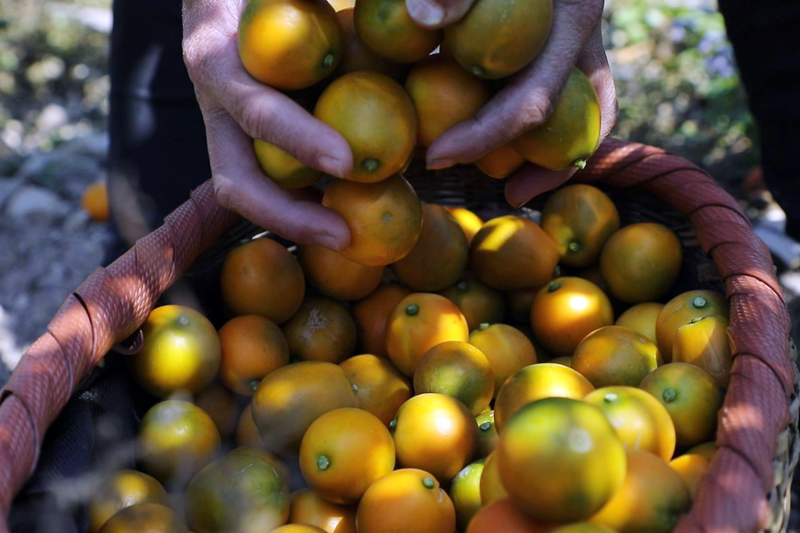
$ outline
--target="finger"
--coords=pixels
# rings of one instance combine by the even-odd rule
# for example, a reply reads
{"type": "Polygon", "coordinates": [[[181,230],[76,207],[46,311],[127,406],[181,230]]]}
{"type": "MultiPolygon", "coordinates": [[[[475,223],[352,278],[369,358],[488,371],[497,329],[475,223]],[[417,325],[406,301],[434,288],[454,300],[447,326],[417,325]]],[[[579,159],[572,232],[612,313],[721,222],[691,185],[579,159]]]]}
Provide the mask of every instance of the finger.
{"type": "Polygon", "coordinates": [[[554,171],[532,164],[526,164],[508,179],[505,186],[505,196],[508,203],[515,207],[520,207],[535,197],[556,188],[567,181],[573,176],[577,169],[571,169],[563,171],[554,171]]]}
{"type": "Polygon", "coordinates": [[[426,28],[434,29],[438,29],[457,21],[463,17],[471,6],[474,0],[406,0],[406,9],[413,20],[419,25],[426,28]]]}
{"type": "Polygon", "coordinates": [[[602,11],[602,3],[597,0],[555,0],[552,29],[544,49],[530,65],[511,78],[510,83],[504,88],[471,119],[460,123],[447,130],[432,144],[427,153],[427,166],[433,169],[445,168],[454,164],[472,162],[494,149],[509,142],[528,130],[543,123],[551,114],[560,93],[583,47],[597,25],[602,11]]]}
{"type": "Polygon", "coordinates": [[[586,74],[593,86],[599,98],[601,113],[601,128],[600,141],[608,137],[616,125],[618,117],[618,105],[613,77],[611,71],[603,44],[601,28],[599,24],[587,42],[585,47],[578,59],[576,66],[586,74]]]}
{"type": "Polygon", "coordinates": [[[313,201],[302,199],[306,193],[291,193],[280,188],[273,182],[264,176],[253,155],[251,141],[231,116],[220,113],[212,117],[206,117],[206,126],[209,154],[215,192],[221,205],[237,212],[252,222],[285,238],[301,244],[317,244],[338,251],[349,245],[350,235],[348,226],[339,215],[313,201]]]}

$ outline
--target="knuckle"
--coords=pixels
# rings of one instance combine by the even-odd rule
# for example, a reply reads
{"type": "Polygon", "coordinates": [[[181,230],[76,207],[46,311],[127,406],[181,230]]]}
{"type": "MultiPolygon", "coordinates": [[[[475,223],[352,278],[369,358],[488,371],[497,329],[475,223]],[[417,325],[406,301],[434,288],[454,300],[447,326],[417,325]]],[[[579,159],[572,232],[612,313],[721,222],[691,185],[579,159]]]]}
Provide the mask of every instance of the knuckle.
{"type": "Polygon", "coordinates": [[[520,125],[526,130],[537,126],[543,123],[552,114],[554,107],[553,99],[546,95],[540,92],[534,92],[527,97],[523,102],[519,112],[520,125]]]}
{"type": "Polygon", "coordinates": [[[234,189],[234,185],[229,178],[223,177],[216,175],[213,180],[213,190],[218,203],[225,208],[235,210],[234,189]]]}

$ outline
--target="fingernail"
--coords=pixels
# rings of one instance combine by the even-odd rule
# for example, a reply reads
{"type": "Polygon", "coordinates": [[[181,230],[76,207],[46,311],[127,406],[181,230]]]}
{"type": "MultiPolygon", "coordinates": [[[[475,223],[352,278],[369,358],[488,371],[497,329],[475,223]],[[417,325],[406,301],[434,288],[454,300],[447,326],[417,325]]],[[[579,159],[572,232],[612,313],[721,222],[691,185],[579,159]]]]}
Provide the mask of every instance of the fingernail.
{"type": "Polygon", "coordinates": [[[341,251],[342,247],[339,241],[335,236],[327,234],[321,233],[314,236],[314,244],[330,249],[337,252],[341,251]]]}
{"type": "Polygon", "coordinates": [[[344,172],[342,163],[337,159],[324,155],[319,157],[318,163],[322,170],[329,174],[339,178],[344,178],[344,172]]]}
{"type": "Polygon", "coordinates": [[[406,4],[410,16],[419,23],[426,26],[435,26],[440,24],[444,18],[445,13],[441,6],[429,0],[409,0],[406,4]]]}
{"type": "Polygon", "coordinates": [[[427,162],[426,167],[429,170],[436,170],[448,168],[454,166],[456,162],[448,159],[438,159],[431,161],[427,162]]]}

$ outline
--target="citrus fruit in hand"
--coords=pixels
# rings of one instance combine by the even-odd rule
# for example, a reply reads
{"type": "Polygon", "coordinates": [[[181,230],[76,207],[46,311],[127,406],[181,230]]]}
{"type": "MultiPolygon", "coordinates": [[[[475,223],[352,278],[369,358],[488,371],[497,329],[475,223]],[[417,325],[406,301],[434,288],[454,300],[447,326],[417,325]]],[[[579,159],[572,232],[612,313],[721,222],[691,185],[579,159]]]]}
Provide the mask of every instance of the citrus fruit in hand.
{"type": "Polygon", "coordinates": [[[585,377],[596,387],[619,385],[638,386],[647,375],[664,362],[655,344],[642,335],[632,330],[618,326],[604,326],[587,335],[576,348],[572,357],[571,366],[585,377]]]}
{"type": "Polygon", "coordinates": [[[330,299],[317,297],[309,297],[303,304],[298,311],[283,327],[291,354],[300,359],[308,361],[322,361],[332,363],[338,363],[353,354],[356,342],[356,327],[348,311],[340,304],[330,299]]]}
{"type": "Polygon", "coordinates": [[[485,174],[496,179],[502,179],[507,177],[526,163],[525,158],[513,149],[510,144],[501,146],[488,153],[473,163],[485,174]]]}
{"type": "Polygon", "coordinates": [[[368,70],[379,72],[399,81],[405,71],[405,67],[380,56],[368,48],[358,35],[355,26],[353,5],[342,9],[337,9],[337,16],[343,32],[343,54],[335,75],[341,75],[353,72],[368,70]]]}
{"type": "Polygon", "coordinates": [[[368,48],[380,56],[399,63],[412,63],[425,59],[439,44],[443,37],[441,30],[430,30],[418,26],[408,14],[404,0],[360,0],[355,7],[354,20],[357,33],[368,48]]]}
{"type": "Polygon", "coordinates": [[[255,138],[254,143],[254,151],[259,164],[265,175],[283,189],[296,189],[313,186],[323,176],[322,172],[308,167],[280,148],[272,144],[255,138]]]}
{"type": "Polygon", "coordinates": [[[220,380],[233,392],[246,396],[252,396],[258,384],[265,375],[289,363],[289,346],[281,329],[273,321],[258,315],[246,315],[231,319],[218,331],[222,349],[222,357],[220,369],[220,380]]]}
{"type": "Polygon", "coordinates": [[[355,389],[360,408],[371,413],[388,426],[395,416],[400,406],[412,396],[412,388],[407,378],[403,375],[385,358],[369,354],[363,354],[346,359],[339,365],[345,372],[355,389]]]}

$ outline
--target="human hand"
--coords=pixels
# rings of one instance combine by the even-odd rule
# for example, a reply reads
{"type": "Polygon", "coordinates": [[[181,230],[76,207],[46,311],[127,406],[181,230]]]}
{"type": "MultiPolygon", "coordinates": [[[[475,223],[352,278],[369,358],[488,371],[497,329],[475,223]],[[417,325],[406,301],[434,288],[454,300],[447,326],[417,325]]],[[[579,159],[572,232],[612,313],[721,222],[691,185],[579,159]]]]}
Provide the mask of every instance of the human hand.
{"type": "MultiPolygon", "coordinates": [[[[574,65],[580,68],[591,81],[599,97],[601,112],[601,141],[607,137],[616,123],[618,111],[613,80],[603,46],[600,23],[604,0],[553,0],[553,19],[551,31],[544,48],[532,63],[506,80],[506,85],[471,119],[450,128],[432,143],[427,152],[427,166],[432,169],[446,168],[455,164],[473,162],[494,149],[506,144],[523,133],[543,123],[551,114],[574,65]]],[[[568,180],[577,170],[553,171],[531,164],[526,164],[509,178],[506,185],[506,198],[512,206],[522,205],[535,196],[552,189],[568,180]]],[[[407,11],[421,27],[440,28],[452,23],[464,16],[475,0],[406,0],[407,11]]]]}
{"type": "Polygon", "coordinates": [[[306,165],[340,178],[350,173],[352,166],[352,153],[345,139],[331,127],[316,119],[288,96],[251,78],[240,62],[237,45],[237,34],[240,15],[245,6],[246,0],[183,0],[183,48],[184,58],[204,118],[214,190],[220,204],[238,213],[258,225],[295,242],[306,244],[317,244],[338,251],[348,246],[350,234],[346,223],[339,215],[324,207],[307,191],[286,191],[265,177],[255,158],[252,138],[262,139],[283,149],[306,165]]]}

